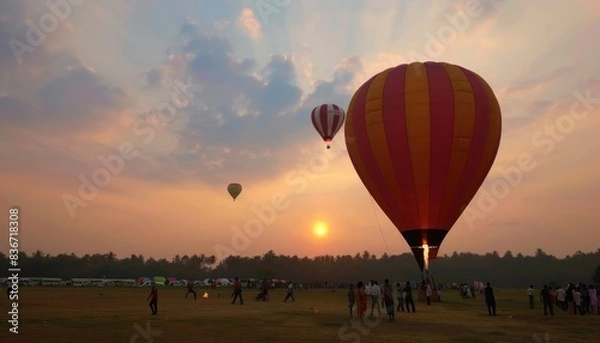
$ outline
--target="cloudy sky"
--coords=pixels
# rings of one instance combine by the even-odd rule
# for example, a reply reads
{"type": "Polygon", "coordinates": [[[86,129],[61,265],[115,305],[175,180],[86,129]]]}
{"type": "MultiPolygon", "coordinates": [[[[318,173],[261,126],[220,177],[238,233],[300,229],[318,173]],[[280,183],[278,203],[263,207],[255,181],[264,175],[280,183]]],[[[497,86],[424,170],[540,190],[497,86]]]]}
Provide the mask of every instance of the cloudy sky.
{"type": "Polygon", "coordinates": [[[593,1],[503,1],[281,0],[237,1],[163,0],[133,1],[52,0],[59,5],[50,9],[45,1],[0,1],[0,169],[2,206],[21,208],[21,249],[28,251],[91,253],[112,251],[122,257],[133,253],[159,257],[198,253],[254,255],[273,249],[277,253],[302,255],[409,252],[408,246],[362,185],[347,155],[342,129],[328,151],[310,123],[310,109],[322,103],[335,103],[345,108],[356,89],[374,74],[389,67],[417,60],[447,61],[477,72],[494,88],[503,112],[503,135],[497,159],[484,185],[444,241],[439,254],[466,251],[481,253],[494,250],[532,254],[537,247],[558,256],[599,249],[600,235],[598,228],[600,97],[600,48],[594,34],[600,31],[600,3],[593,1]],[[240,182],[245,188],[235,203],[225,190],[230,182],[240,182]],[[327,224],[328,234],[318,239],[312,231],[318,220],[327,224]],[[510,188],[498,188],[501,179],[510,181],[510,188]]]}

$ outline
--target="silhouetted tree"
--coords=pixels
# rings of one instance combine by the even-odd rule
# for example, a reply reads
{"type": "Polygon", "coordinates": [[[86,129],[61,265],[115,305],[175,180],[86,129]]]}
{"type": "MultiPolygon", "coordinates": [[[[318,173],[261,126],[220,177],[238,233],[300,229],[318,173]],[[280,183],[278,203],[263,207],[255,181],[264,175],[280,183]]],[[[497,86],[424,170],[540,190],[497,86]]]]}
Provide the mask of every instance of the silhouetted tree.
{"type": "MultiPolygon", "coordinates": [[[[420,280],[421,274],[411,252],[398,255],[383,254],[380,258],[366,251],[352,255],[323,255],[310,258],[306,257],[278,255],[271,250],[260,256],[229,256],[215,266],[216,257],[200,254],[175,256],[171,259],[156,259],[133,254],[120,260],[113,252],[102,254],[86,254],[80,257],[74,254],[60,254],[53,256],[39,250],[30,254],[19,252],[19,263],[23,271],[22,277],[59,277],[65,279],[85,277],[130,278],[161,276],[199,280],[208,277],[272,278],[293,280],[299,283],[310,282],[333,282],[344,283],[370,279],[399,281],[420,280]]],[[[502,257],[495,251],[482,255],[466,252],[445,254],[431,261],[431,271],[437,281],[456,282],[491,281],[496,287],[522,287],[531,283],[555,285],[576,281],[600,283],[600,249],[589,254],[579,251],[561,260],[538,248],[532,257],[519,253],[515,256],[508,250],[502,257]]],[[[8,256],[0,251],[0,262],[8,266],[8,256]]]]}

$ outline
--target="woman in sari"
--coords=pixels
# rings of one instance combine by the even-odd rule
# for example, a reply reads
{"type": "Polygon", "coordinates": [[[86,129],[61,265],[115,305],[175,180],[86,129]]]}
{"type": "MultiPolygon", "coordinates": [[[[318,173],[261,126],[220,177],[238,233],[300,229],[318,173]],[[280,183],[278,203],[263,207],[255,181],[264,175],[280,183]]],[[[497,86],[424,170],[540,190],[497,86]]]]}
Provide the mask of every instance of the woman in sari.
{"type": "Polygon", "coordinates": [[[384,289],[383,294],[385,306],[389,319],[389,321],[393,321],[395,319],[394,312],[394,300],[392,287],[389,283],[389,279],[385,279],[384,282],[384,289]]]}
{"type": "Polygon", "coordinates": [[[357,308],[358,316],[364,324],[364,320],[367,309],[367,295],[365,287],[363,282],[359,281],[357,285],[357,299],[358,297],[357,308]]]}

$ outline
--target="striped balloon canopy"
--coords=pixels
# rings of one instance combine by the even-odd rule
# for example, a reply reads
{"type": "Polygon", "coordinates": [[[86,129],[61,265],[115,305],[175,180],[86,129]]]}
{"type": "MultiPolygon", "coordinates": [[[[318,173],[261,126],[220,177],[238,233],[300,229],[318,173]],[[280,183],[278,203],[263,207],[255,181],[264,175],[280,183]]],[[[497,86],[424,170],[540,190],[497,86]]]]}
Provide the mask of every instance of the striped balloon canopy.
{"type": "MultiPolygon", "coordinates": [[[[344,110],[336,104],[323,104],[314,108],[311,113],[311,119],[314,127],[326,143],[331,142],[334,137],[343,125],[346,116],[344,110]]],[[[329,143],[326,148],[330,148],[329,143]]]]}
{"type": "Polygon", "coordinates": [[[456,65],[434,62],[416,62],[387,69],[373,76],[356,91],[349,105],[345,129],[345,136],[349,155],[358,175],[374,199],[403,236],[410,247],[421,269],[428,269],[429,259],[434,259],[444,238],[470,202],[488,174],[498,151],[501,135],[501,113],[499,104],[490,86],[476,73],[456,65]]]}

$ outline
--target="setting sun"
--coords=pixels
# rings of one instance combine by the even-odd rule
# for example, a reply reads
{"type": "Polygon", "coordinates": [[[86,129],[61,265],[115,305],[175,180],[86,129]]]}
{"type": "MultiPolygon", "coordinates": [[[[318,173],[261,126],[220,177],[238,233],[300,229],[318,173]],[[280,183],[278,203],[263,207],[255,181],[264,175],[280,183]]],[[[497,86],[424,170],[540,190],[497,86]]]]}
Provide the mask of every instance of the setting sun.
{"type": "Polygon", "coordinates": [[[323,237],[327,235],[327,230],[328,232],[327,225],[327,224],[321,221],[318,222],[314,224],[313,230],[314,234],[318,237],[323,237]]]}

